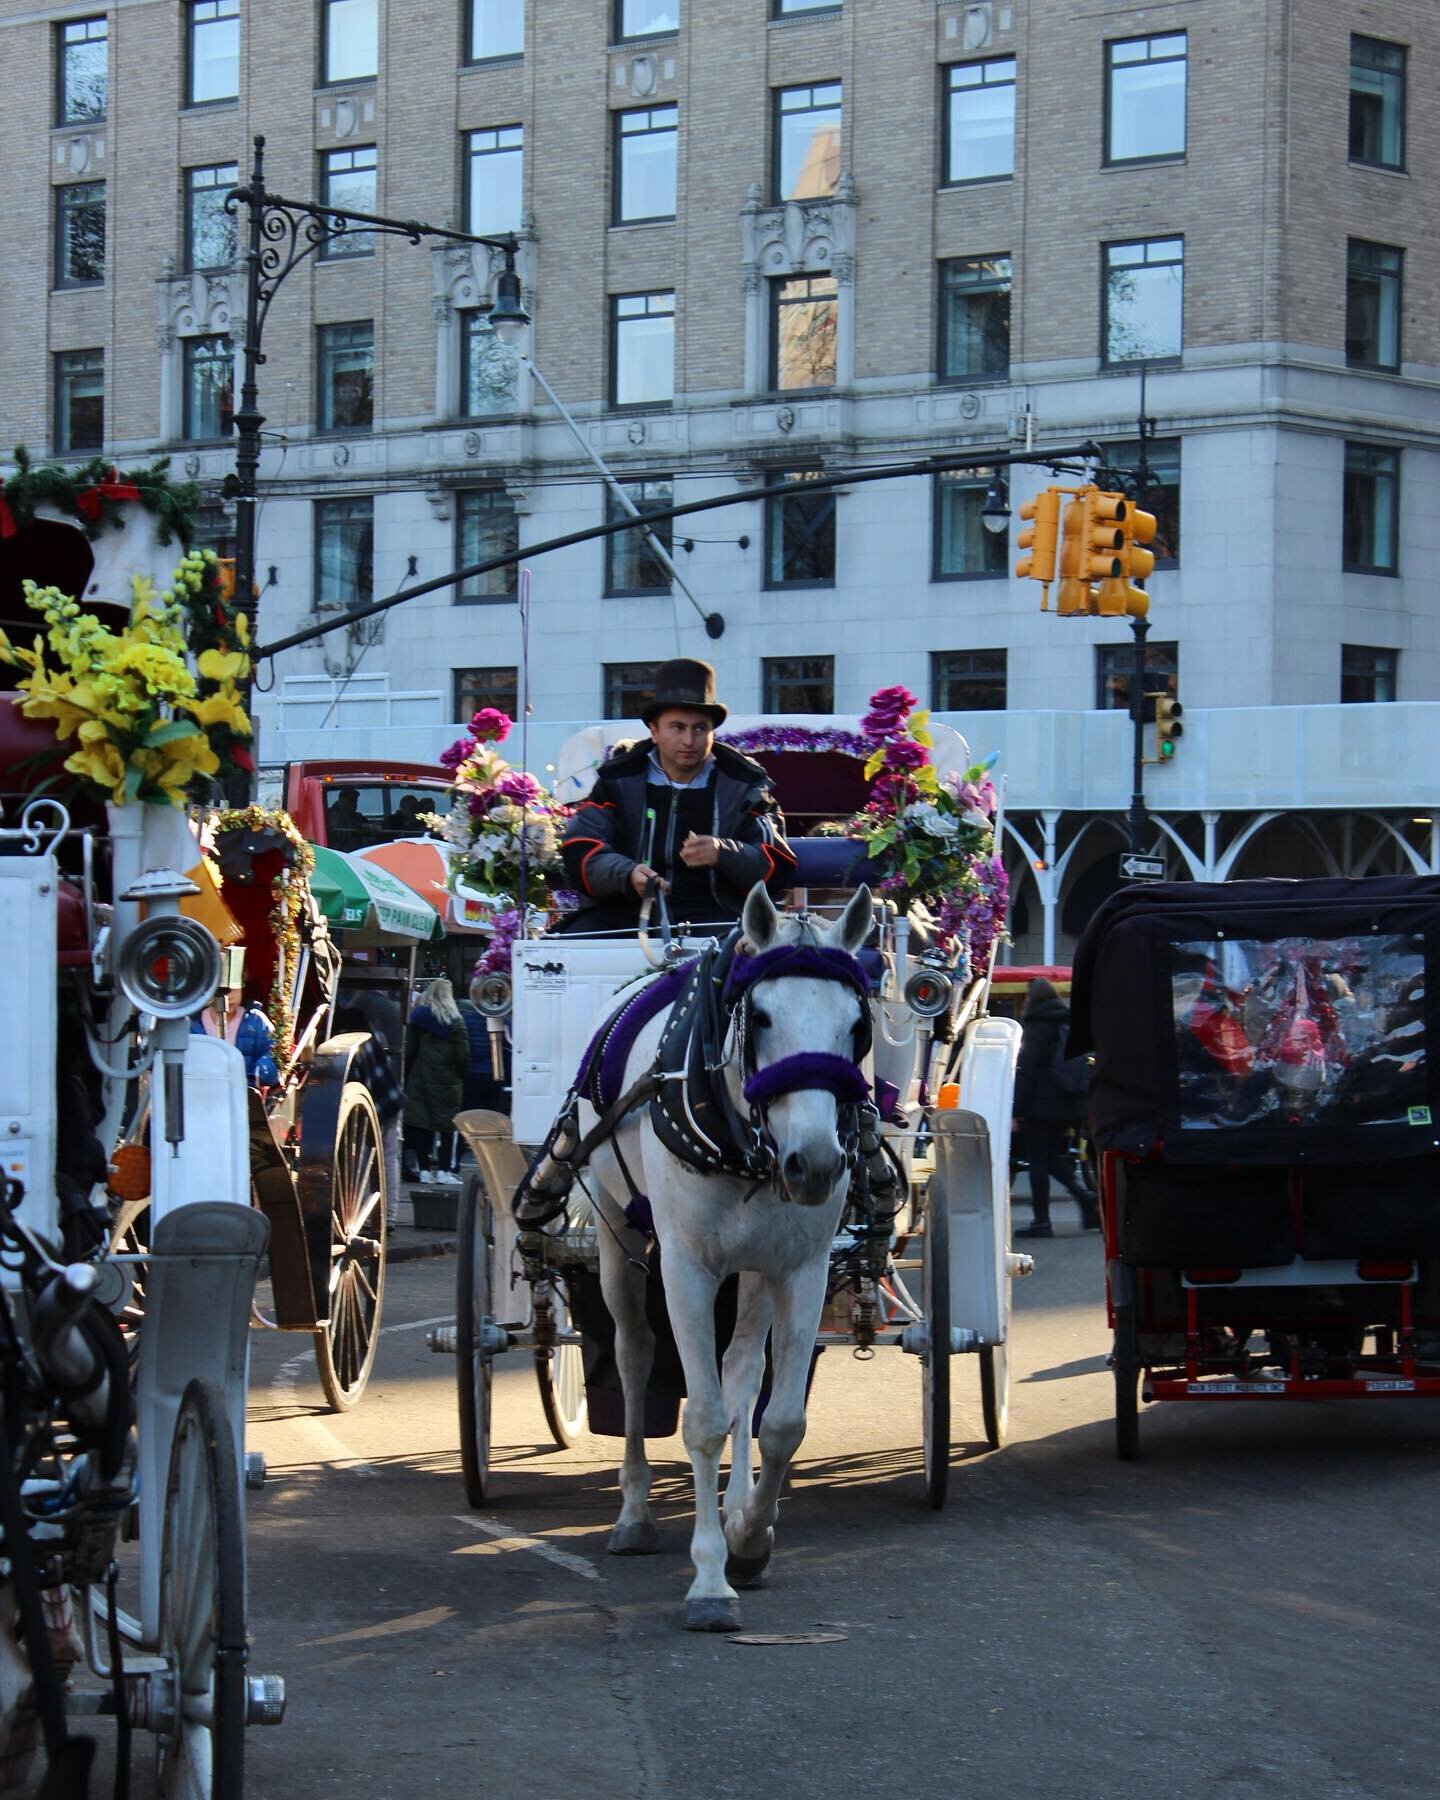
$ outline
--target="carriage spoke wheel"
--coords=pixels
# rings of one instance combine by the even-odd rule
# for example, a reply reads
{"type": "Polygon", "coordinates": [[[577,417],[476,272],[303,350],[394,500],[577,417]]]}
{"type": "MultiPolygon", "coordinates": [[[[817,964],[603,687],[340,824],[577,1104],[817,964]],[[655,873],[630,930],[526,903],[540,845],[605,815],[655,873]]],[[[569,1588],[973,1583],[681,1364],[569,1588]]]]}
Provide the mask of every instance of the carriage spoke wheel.
{"type": "MultiPolygon", "coordinates": [[[[584,1378],[583,1350],[579,1344],[561,1343],[551,1351],[535,1350],[535,1365],[542,1406],[549,1429],[558,1448],[570,1448],[585,1430],[588,1409],[584,1378]]],[[[562,1331],[569,1328],[568,1310],[561,1301],[557,1308],[557,1325],[562,1331]]]]}
{"type": "Polygon", "coordinates": [[[926,1494],[930,1507],[937,1510],[944,1505],[948,1480],[951,1443],[951,1406],[950,1402],[951,1344],[948,1220],[943,1189],[933,1178],[928,1186],[922,1249],[922,1301],[927,1331],[927,1346],[922,1361],[922,1406],[926,1494]]]}
{"type": "MultiPolygon", "coordinates": [[[[1002,1448],[1007,1438],[1010,1391],[1009,1336],[1011,1327],[1013,1278],[1007,1270],[1003,1286],[1003,1340],[999,1345],[981,1347],[980,1370],[982,1413],[986,1439],[992,1450],[1002,1448]]],[[[1008,1257],[1010,1247],[1008,1197],[1004,1251],[1008,1257]]]]}
{"type": "Polygon", "coordinates": [[[321,1385],[332,1410],[348,1410],[358,1402],[368,1381],[378,1345],[385,1276],[385,1216],[381,1128],[370,1093],[361,1083],[346,1083],[341,1101],[332,1160],[328,1319],[316,1331],[315,1353],[321,1385]]]}
{"type": "Polygon", "coordinates": [[[180,1406],[171,1454],[164,1507],[158,1650],[166,1662],[168,1694],[158,1726],[157,1792],[167,1800],[240,1800],[243,1787],[244,1731],[247,1711],[244,1536],[236,1453],[222,1392],[216,1383],[197,1379],[189,1383],[180,1406]]]}
{"type": "Polygon", "coordinates": [[[1135,1460],[1139,1454],[1139,1410],[1138,1391],[1140,1376],[1139,1333],[1134,1302],[1127,1304],[1116,1304],[1114,1308],[1114,1338],[1112,1359],[1115,1388],[1116,1455],[1121,1460],[1135,1460]]]}
{"type": "Polygon", "coordinates": [[[479,1174],[471,1174],[462,1193],[458,1219],[456,1361],[462,1472],[468,1503],[475,1508],[485,1503],[489,1484],[489,1467],[492,1359],[486,1338],[493,1321],[493,1239],[490,1200],[479,1174]]]}

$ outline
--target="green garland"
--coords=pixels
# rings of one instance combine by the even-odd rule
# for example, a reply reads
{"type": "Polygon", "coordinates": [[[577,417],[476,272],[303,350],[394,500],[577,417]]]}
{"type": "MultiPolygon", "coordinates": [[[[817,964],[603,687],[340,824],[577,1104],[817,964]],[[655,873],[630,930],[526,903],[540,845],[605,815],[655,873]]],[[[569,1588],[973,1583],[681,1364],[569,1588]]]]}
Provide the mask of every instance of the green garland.
{"type": "Polygon", "coordinates": [[[293,979],[301,949],[300,923],[308,881],[315,864],[314,853],[286,811],[253,805],[220,813],[214,824],[216,861],[220,861],[220,838],[234,831],[262,832],[281,839],[287,859],[272,885],[268,923],[278,948],[275,973],[265,1009],[273,1032],[275,1061],[283,1073],[287,1071],[294,1049],[295,1017],[286,975],[293,979]]]}
{"type": "Polygon", "coordinates": [[[125,523],[125,506],[137,500],[156,518],[158,539],[163,545],[176,536],[188,548],[193,536],[194,518],[200,504],[199,488],[193,483],[174,483],[169,477],[169,458],[161,458],[147,468],[122,472],[99,455],[73,469],[56,463],[34,464],[23,444],[14,447],[13,458],[17,471],[0,482],[0,507],[6,508],[17,529],[31,523],[38,505],[47,505],[76,520],[91,541],[99,536],[107,524],[118,529],[125,523]]]}

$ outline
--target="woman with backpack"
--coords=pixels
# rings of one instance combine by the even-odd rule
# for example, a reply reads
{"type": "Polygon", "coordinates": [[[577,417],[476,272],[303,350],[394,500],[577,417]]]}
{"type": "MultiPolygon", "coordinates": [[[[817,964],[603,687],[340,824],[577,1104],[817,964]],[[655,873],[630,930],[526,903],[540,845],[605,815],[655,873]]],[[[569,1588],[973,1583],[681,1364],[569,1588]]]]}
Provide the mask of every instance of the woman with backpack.
{"type": "Polygon", "coordinates": [[[1084,1059],[1066,1057],[1070,1011],[1049,981],[1039,977],[1029,983],[1021,1019],[1022,1039],[1016,1074],[1014,1110],[1023,1127],[1023,1141],[1029,1176],[1033,1213],[1032,1223],[1013,1235],[1023,1238],[1046,1238],[1054,1236],[1050,1215],[1050,1184],[1052,1175],[1080,1206],[1082,1229],[1099,1230],[1100,1219],[1096,1200],[1082,1185],[1069,1158],[1068,1126],[1085,1116],[1088,1069],[1084,1059]]]}

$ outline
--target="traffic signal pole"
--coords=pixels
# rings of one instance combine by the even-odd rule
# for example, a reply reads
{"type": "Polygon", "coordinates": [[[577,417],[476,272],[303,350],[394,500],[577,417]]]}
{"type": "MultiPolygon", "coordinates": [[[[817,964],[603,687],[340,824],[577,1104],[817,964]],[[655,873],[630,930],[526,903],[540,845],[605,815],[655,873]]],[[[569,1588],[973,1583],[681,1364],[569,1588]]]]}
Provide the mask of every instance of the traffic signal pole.
{"type": "MultiPolygon", "coordinates": [[[[1148,813],[1144,796],[1144,730],[1146,641],[1149,629],[1148,616],[1133,616],[1131,622],[1134,644],[1134,657],[1130,687],[1130,714],[1133,728],[1132,765],[1132,792],[1128,817],[1130,851],[1139,854],[1146,852],[1148,836],[1148,813]]],[[[1144,438],[1141,442],[1142,467],[1144,456],[1144,438]]]]}

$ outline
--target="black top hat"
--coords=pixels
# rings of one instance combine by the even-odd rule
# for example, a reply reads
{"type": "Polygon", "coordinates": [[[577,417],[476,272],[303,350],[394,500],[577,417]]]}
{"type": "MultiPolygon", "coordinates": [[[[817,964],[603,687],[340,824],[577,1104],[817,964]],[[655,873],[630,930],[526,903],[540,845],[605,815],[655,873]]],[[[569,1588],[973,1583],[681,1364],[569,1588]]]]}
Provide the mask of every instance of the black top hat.
{"type": "Polygon", "coordinates": [[[654,694],[641,709],[641,718],[648,726],[665,710],[681,708],[706,712],[717,729],[728,718],[728,708],[715,699],[715,671],[712,665],[700,659],[678,658],[662,664],[656,674],[654,694]]]}

